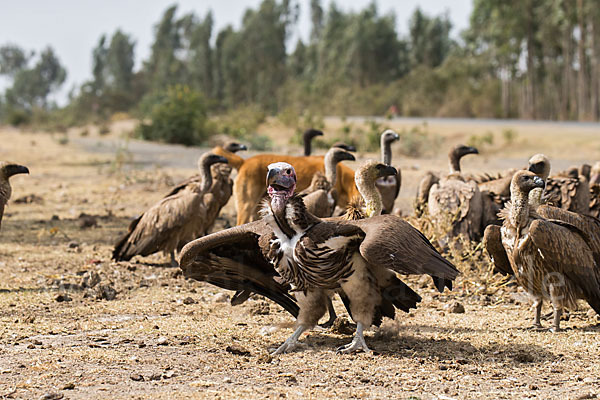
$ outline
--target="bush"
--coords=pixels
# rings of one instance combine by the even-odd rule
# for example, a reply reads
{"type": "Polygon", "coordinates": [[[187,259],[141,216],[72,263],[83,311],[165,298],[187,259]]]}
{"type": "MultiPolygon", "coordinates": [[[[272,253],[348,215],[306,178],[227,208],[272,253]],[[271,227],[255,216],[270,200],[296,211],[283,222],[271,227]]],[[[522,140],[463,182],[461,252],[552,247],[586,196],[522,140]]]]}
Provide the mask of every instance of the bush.
{"type": "Polygon", "coordinates": [[[14,108],[10,108],[6,113],[5,119],[8,124],[16,127],[29,124],[31,120],[31,116],[30,113],[23,109],[14,108]]]}
{"type": "Polygon", "coordinates": [[[148,115],[151,121],[149,124],[143,123],[139,125],[137,132],[143,139],[188,145],[196,145],[205,142],[211,133],[207,121],[207,115],[205,102],[201,93],[182,85],[177,85],[169,88],[164,92],[152,96],[146,100],[144,105],[148,107],[148,102],[153,102],[148,115]]]}

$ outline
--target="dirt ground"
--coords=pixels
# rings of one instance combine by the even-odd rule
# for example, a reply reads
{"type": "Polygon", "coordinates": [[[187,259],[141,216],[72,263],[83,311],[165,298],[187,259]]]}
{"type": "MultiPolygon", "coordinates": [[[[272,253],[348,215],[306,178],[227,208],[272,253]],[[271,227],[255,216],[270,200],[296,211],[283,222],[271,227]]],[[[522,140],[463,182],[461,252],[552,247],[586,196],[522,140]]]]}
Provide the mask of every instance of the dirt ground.
{"type": "MultiPolygon", "coordinates": [[[[366,339],[374,354],[336,355],[335,348],[351,341],[350,331],[314,330],[300,338],[307,346],[301,351],[270,358],[269,353],[292,333],[293,319],[277,306],[257,297],[238,307],[229,306],[229,292],[201,283],[187,280],[160,255],[138,259],[131,263],[113,263],[110,258],[113,242],[127,227],[129,220],[161,197],[173,183],[194,173],[194,163],[185,169],[169,161],[172,146],[152,145],[162,150],[160,163],[155,153],[141,152],[133,141],[126,148],[110,147],[114,136],[87,138],[114,150],[94,151],[78,137],[25,133],[0,128],[0,160],[15,160],[30,167],[31,175],[12,178],[13,197],[5,213],[0,234],[0,398],[44,399],[117,398],[129,399],[222,398],[315,398],[448,399],[501,398],[588,399],[600,397],[600,328],[598,317],[584,304],[562,323],[563,333],[530,330],[533,314],[529,301],[514,285],[491,273],[487,257],[457,263],[463,273],[452,292],[436,293],[428,282],[415,277],[406,281],[424,297],[418,308],[366,333],[366,339]]],[[[567,140],[564,126],[525,126],[519,128],[519,141],[509,148],[494,148],[480,157],[465,158],[465,170],[499,171],[510,166],[522,166],[534,152],[544,151],[559,169],[583,161],[592,162],[600,158],[599,132],[570,126],[567,140]]],[[[399,159],[395,163],[403,170],[403,188],[397,204],[408,214],[418,179],[425,169],[444,169],[446,164],[443,154],[427,160],[399,159]]],[[[443,133],[446,146],[465,139],[475,127],[431,127],[443,133]]],[[[216,227],[229,226],[235,217],[233,201],[228,203],[216,227]]],[[[200,148],[177,151],[171,158],[180,160],[182,152],[201,153],[200,148]]],[[[336,300],[338,314],[345,315],[342,304],[336,300]]]]}

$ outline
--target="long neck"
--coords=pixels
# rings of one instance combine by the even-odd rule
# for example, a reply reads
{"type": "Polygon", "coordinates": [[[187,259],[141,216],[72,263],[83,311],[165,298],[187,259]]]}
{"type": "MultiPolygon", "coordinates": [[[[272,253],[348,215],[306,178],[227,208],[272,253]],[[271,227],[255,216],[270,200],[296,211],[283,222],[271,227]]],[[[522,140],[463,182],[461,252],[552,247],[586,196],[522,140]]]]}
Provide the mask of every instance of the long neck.
{"type": "Polygon", "coordinates": [[[201,182],[200,190],[204,192],[204,191],[208,191],[212,185],[212,177],[210,169],[210,165],[203,163],[200,169],[200,174],[202,179],[201,182]]]}
{"type": "Polygon", "coordinates": [[[461,172],[460,163],[460,156],[453,152],[449,154],[449,161],[450,173],[454,173],[461,172]]]}
{"type": "Polygon", "coordinates": [[[229,165],[230,165],[237,170],[241,167],[244,162],[244,159],[236,154],[228,151],[224,149],[224,148],[220,146],[216,146],[211,150],[213,153],[224,157],[227,158],[229,165]]]}
{"type": "Polygon", "coordinates": [[[529,196],[519,191],[515,193],[514,191],[511,197],[511,205],[510,222],[518,229],[522,228],[526,226],[529,219],[529,196]]]}
{"type": "Polygon", "coordinates": [[[381,215],[382,209],[382,198],[374,183],[365,182],[363,179],[357,179],[356,183],[358,190],[362,197],[365,203],[366,209],[366,213],[367,217],[371,217],[381,215]]]}
{"type": "Polygon", "coordinates": [[[528,201],[529,207],[535,210],[542,204],[542,197],[544,190],[541,188],[535,188],[530,191],[528,198],[528,201]]]}
{"type": "Polygon", "coordinates": [[[287,200],[282,196],[273,196],[269,204],[276,224],[281,231],[289,238],[291,238],[294,236],[295,232],[291,227],[287,219],[286,210],[287,200]]]}
{"type": "Polygon", "coordinates": [[[304,139],[304,155],[306,156],[310,156],[311,154],[311,146],[312,138],[308,136],[305,136],[304,139]]]}
{"type": "Polygon", "coordinates": [[[392,159],[391,144],[392,143],[383,139],[382,137],[381,142],[381,148],[382,162],[387,165],[391,165],[392,159]]]}
{"type": "Polygon", "coordinates": [[[337,163],[334,158],[332,154],[328,152],[325,156],[324,160],[325,174],[328,181],[331,185],[332,187],[335,186],[336,180],[337,167],[337,163]]]}

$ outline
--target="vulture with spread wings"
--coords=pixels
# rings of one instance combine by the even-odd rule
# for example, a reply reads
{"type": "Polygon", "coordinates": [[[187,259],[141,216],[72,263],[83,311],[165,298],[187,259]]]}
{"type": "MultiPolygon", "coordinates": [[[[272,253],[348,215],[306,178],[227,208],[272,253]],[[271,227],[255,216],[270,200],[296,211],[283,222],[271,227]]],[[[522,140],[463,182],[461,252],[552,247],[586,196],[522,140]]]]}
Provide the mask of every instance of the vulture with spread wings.
{"type": "MultiPolygon", "coordinates": [[[[396,308],[406,311],[415,307],[422,298],[397,277],[396,273],[430,275],[439,291],[449,288],[459,272],[452,264],[441,256],[422,233],[400,218],[393,215],[385,215],[356,221],[322,220],[307,212],[302,199],[293,195],[296,184],[296,173],[291,165],[282,162],[269,165],[267,182],[270,201],[264,209],[264,219],[206,236],[187,244],[182,251],[180,263],[184,276],[204,281],[231,290],[251,290],[275,301],[297,318],[297,327],[293,335],[276,350],[276,354],[292,351],[299,343],[298,339],[305,330],[312,328],[325,313],[328,298],[337,292],[344,298],[352,318],[357,324],[356,336],[350,344],[339,349],[340,352],[369,351],[362,332],[383,316],[394,318],[396,308]]],[[[391,167],[381,164],[382,177],[386,175],[385,169],[391,167]]]]}

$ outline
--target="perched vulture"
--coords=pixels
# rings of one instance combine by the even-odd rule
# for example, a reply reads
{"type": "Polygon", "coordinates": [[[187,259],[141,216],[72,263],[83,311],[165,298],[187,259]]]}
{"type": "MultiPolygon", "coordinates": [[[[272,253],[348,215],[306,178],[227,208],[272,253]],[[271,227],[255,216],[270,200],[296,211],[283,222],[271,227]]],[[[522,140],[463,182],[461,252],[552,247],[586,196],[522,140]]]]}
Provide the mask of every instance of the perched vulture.
{"type": "Polygon", "coordinates": [[[499,270],[513,274],[518,282],[534,299],[535,311],[534,325],[539,328],[543,297],[549,297],[554,311],[553,331],[560,330],[560,317],[564,308],[576,308],[576,299],[585,299],[595,311],[600,313],[600,236],[600,221],[591,217],[570,212],[558,208],[535,204],[540,198],[529,193],[533,190],[544,187],[544,180],[530,171],[519,171],[513,177],[511,184],[511,200],[502,211],[504,219],[502,227],[488,226],[485,233],[487,250],[499,270]]]}
{"type": "Polygon", "coordinates": [[[324,158],[325,171],[325,175],[318,171],[314,176],[310,186],[299,194],[303,199],[308,211],[317,217],[324,218],[332,216],[337,202],[337,193],[335,189],[337,170],[337,164],[342,161],[347,160],[354,161],[355,157],[350,153],[338,147],[332,147],[326,154],[324,158]]]}
{"type": "Polygon", "coordinates": [[[228,163],[226,158],[207,152],[200,157],[198,164],[202,178],[201,182],[191,182],[183,189],[170,196],[164,198],[131,223],[128,232],[116,243],[112,258],[117,261],[128,261],[136,255],[145,256],[161,251],[171,256],[171,262],[175,265],[175,250],[179,248],[185,243],[205,234],[208,228],[213,225],[215,216],[214,209],[219,206],[214,195],[210,190],[212,185],[211,166],[217,163],[228,163]]]}
{"type": "Polygon", "coordinates": [[[29,171],[27,167],[13,163],[7,162],[0,162],[0,228],[5,207],[12,194],[12,189],[9,180],[13,175],[20,174],[29,174],[29,171]]]}
{"type": "Polygon", "coordinates": [[[312,152],[312,140],[317,136],[322,136],[324,135],[322,131],[314,129],[310,129],[306,130],[303,134],[304,156],[310,156],[312,152]]]}
{"type": "MultiPolygon", "coordinates": [[[[217,183],[219,179],[224,180],[225,174],[228,179],[232,168],[238,169],[243,164],[244,160],[236,154],[238,151],[247,150],[247,146],[234,141],[229,141],[223,146],[217,146],[211,149],[211,153],[222,156],[227,159],[227,165],[219,163],[212,165],[211,170],[212,177],[217,183]]],[[[202,174],[197,174],[176,185],[165,197],[171,196],[184,189],[190,184],[195,185],[202,183],[202,174]]],[[[229,193],[227,196],[227,188],[223,188],[225,191],[222,196],[219,196],[222,201],[224,201],[225,205],[231,196],[233,183],[230,179],[226,181],[229,183],[229,193]]]]}
{"type": "MultiPolygon", "coordinates": [[[[383,203],[383,213],[386,214],[392,213],[395,201],[399,193],[401,185],[401,173],[399,169],[397,169],[397,174],[378,179],[377,182],[377,187],[381,195],[383,203]]],[[[392,130],[388,129],[382,133],[380,140],[382,159],[383,164],[391,166],[392,160],[392,154],[391,145],[400,138],[398,134],[392,130]]]]}
{"type": "Polygon", "coordinates": [[[548,204],[567,210],[583,214],[589,214],[590,196],[589,185],[587,179],[583,176],[579,176],[577,168],[567,177],[549,177],[551,167],[549,159],[544,154],[535,154],[529,161],[529,171],[533,172],[545,181],[545,189],[537,189],[537,191],[543,191],[543,197],[548,204]]]}
{"type": "Polygon", "coordinates": [[[429,192],[428,205],[429,214],[437,225],[442,227],[450,225],[446,237],[442,239],[442,245],[446,247],[448,240],[462,235],[472,241],[480,240],[482,232],[482,198],[476,182],[464,179],[460,170],[460,159],[467,154],[479,154],[476,148],[462,145],[458,145],[449,153],[450,173],[438,183],[433,184],[429,192]]]}
{"type": "MultiPolygon", "coordinates": [[[[436,173],[428,171],[422,179],[418,187],[415,208],[417,216],[421,216],[428,207],[428,203],[431,189],[434,185],[439,183],[440,179],[444,179],[436,173]]],[[[478,154],[478,150],[475,148],[462,145],[457,145],[448,154],[450,170],[450,175],[462,175],[460,166],[461,158],[468,154],[478,154]]],[[[464,180],[470,180],[471,176],[469,175],[464,175],[470,179],[462,179],[464,180]]]]}
{"type": "MultiPolygon", "coordinates": [[[[429,274],[439,291],[452,287],[452,282],[460,272],[438,253],[424,235],[402,219],[393,215],[385,215],[356,221],[322,220],[308,213],[301,198],[293,195],[296,184],[296,172],[290,164],[280,162],[269,165],[267,179],[270,202],[264,209],[265,217],[261,220],[214,233],[187,244],[181,254],[181,266],[184,276],[208,282],[227,289],[248,289],[272,299],[293,314],[297,314],[297,330],[273,354],[291,351],[299,344],[298,339],[304,331],[313,327],[325,312],[328,297],[337,291],[345,301],[352,318],[358,324],[353,342],[337,350],[342,352],[369,351],[362,332],[382,316],[394,317],[396,308],[407,311],[422,299],[398,278],[395,273],[410,274],[429,274]],[[286,285],[290,285],[295,297],[291,296],[286,285]]],[[[383,166],[382,172],[391,167],[383,166]]]]}

